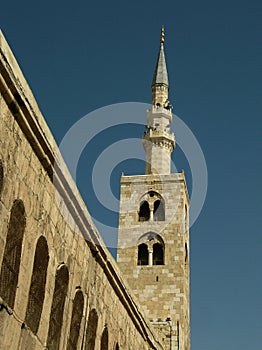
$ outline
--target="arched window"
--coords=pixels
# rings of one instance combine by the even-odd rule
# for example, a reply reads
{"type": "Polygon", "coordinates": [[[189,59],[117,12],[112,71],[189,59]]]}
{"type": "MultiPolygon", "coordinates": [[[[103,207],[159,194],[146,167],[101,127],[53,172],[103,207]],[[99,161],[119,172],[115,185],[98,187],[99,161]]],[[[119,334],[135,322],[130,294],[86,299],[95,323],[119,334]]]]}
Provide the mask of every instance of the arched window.
{"type": "Polygon", "coordinates": [[[10,308],[14,307],[16,291],[17,288],[20,265],[21,254],[24,232],[26,224],[25,209],[22,200],[15,200],[12,207],[11,212],[6,241],[0,276],[0,295],[4,301],[8,304],[10,308]]]}
{"type": "Polygon", "coordinates": [[[154,244],[153,245],[153,264],[156,265],[163,265],[164,263],[164,248],[162,244],[160,243],[156,243],[154,244]]]}
{"type": "Polygon", "coordinates": [[[116,343],[115,348],[115,350],[120,350],[119,345],[120,344],[116,343]]]}
{"type": "Polygon", "coordinates": [[[188,250],[187,243],[185,243],[185,263],[187,266],[188,262],[188,250]]]}
{"type": "Polygon", "coordinates": [[[148,246],[145,244],[143,243],[138,246],[138,263],[136,264],[141,265],[148,265],[148,246]]]}
{"type": "Polygon", "coordinates": [[[108,331],[107,327],[105,327],[102,334],[101,341],[100,349],[103,350],[108,350],[108,331]]]}
{"type": "Polygon", "coordinates": [[[148,266],[157,265],[164,265],[164,242],[160,235],[159,235],[154,232],[147,232],[139,238],[137,243],[138,245],[138,260],[137,264],[140,265],[150,265],[148,266]]]}
{"type": "Polygon", "coordinates": [[[40,321],[44,299],[45,293],[45,289],[47,270],[49,258],[48,251],[48,246],[45,237],[41,236],[37,242],[34,259],[34,262],[28,301],[25,322],[35,335],[37,333],[40,321]]]}
{"type": "Polygon", "coordinates": [[[0,197],[2,192],[3,186],[3,181],[4,177],[3,164],[1,160],[0,161],[0,197]]]}
{"type": "Polygon", "coordinates": [[[154,221],[164,221],[165,219],[165,213],[164,204],[163,200],[159,200],[159,199],[154,202],[154,212],[153,210],[154,217],[154,221]]]}
{"type": "Polygon", "coordinates": [[[65,301],[68,288],[69,276],[68,269],[66,265],[62,265],[57,269],[55,281],[55,286],[53,296],[51,311],[49,323],[49,327],[47,343],[47,348],[54,350],[58,350],[59,348],[62,325],[64,306],[65,301]]]}
{"type": "Polygon", "coordinates": [[[92,309],[89,314],[87,325],[86,334],[86,345],[85,350],[93,350],[95,347],[96,333],[97,331],[98,317],[97,313],[95,309],[92,309]]]}
{"type": "Polygon", "coordinates": [[[139,216],[139,221],[148,221],[150,217],[150,212],[149,203],[147,201],[143,201],[140,205],[139,216]]]}
{"type": "Polygon", "coordinates": [[[78,341],[81,323],[83,312],[84,303],[84,299],[83,294],[81,290],[78,290],[75,295],[75,297],[73,303],[73,308],[72,312],[70,329],[70,333],[67,346],[67,350],[76,350],[78,341]]]}

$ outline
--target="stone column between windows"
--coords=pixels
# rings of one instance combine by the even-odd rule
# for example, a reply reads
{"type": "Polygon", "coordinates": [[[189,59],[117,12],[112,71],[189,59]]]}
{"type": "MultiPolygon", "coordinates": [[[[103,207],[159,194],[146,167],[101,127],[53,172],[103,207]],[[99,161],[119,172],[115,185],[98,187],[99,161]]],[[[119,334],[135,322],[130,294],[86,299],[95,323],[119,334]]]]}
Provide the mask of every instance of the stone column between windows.
{"type": "Polygon", "coordinates": [[[149,258],[148,263],[149,261],[149,266],[152,266],[153,264],[153,247],[149,247],[148,250],[149,254],[149,258]]]}
{"type": "Polygon", "coordinates": [[[150,213],[150,219],[148,220],[153,221],[154,221],[154,201],[150,201],[149,203],[150,213]]]}

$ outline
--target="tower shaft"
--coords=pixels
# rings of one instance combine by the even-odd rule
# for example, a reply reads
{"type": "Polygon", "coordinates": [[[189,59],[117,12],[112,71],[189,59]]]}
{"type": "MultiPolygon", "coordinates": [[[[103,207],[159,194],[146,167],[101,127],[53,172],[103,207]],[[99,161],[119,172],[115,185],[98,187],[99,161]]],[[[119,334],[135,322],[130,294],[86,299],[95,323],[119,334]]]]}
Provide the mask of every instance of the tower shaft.
{"type": "Polygon", "coordinates": [[[188,222],[189,200],[184,173],[170,174],[170,167],[171,154],[175,145],[175,137],[170,131],[170,126],[172,119],[172,107],[168,100],[168,78],[164,53],[164,33],[162,28],[159,54],[152,85],[152,108],[146,112],[147,128],[142,140],[146,155],[146,168],[145,175],[129,176],[121,176],[121,183],[117,262],[134,293],[140,302],[146,314],[160,336],[165,350],[190,350],[190,323],[189,300],[189,231],[188,222]]]}

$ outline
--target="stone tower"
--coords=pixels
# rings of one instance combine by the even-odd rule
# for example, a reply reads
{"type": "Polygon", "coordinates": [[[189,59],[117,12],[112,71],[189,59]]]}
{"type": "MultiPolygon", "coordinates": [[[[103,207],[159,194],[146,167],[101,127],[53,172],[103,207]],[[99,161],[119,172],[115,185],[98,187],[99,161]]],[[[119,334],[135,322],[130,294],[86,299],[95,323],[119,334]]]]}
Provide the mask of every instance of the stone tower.
{"type": "Polygon", "coordinates": [[[129,176],[121,176],[121,182],[118,245],[117,261],[130,286],[134,292],[149,319],[161,337],[165,349],[172,350],[190,350],[189,251],[189,222],[188,218],[189,200],[184,173],[170,173],[171,153],[176,145],[174,135],[170,131],[170,126],[172,119],[172,107],[168,99],[169,83],[164,51],[164,29],[162,28],[160,43],[160,49],[152,84],[152,107],[146,114],[147,123],[146,130],[143,136],[143,144],[146,155],[146,164],[145,175],[129,176]]]}

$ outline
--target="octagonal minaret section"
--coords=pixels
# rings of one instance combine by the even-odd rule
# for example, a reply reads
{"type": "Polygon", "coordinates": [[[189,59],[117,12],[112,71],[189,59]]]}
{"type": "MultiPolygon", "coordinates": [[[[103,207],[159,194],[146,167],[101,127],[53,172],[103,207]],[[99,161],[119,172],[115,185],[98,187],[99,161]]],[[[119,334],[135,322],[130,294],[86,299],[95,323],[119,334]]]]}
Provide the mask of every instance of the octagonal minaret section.
{"type": "Polygon", "coordinates": [[[151,109],[147,111],[146,119],[147,123],[146,127],[147,129],[143,136],[143,146],[145,150],[146,158],[146,165],[145,174],[170,174],[171,168],[171,154],[175,146],[175,141],[174,134],[170,132],[170,127],[172,120],[172,106],[169,101],[168,96],[169,86],[167,69],[164,50],[164,27],[162,27],[159,53],[152,83],[152,105],[151,109]]]}

